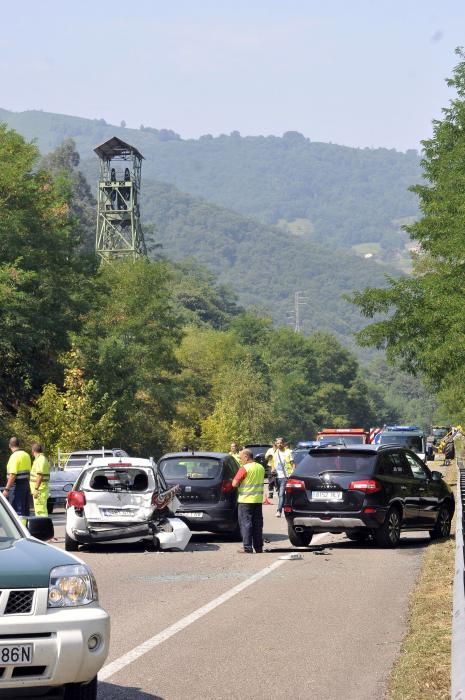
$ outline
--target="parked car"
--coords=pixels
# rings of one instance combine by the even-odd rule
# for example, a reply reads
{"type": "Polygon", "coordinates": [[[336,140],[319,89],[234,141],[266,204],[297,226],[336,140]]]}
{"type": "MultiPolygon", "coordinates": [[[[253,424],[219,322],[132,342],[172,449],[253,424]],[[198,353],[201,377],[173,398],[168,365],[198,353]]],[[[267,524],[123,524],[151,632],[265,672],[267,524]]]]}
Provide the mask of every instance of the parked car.
{"type": "Polygon", "coordinates": [[[128,455],[126,451],[119,448],[99,448],[101,449],[83,450],[79,450],[71,452],[68,457],[64,466],[64,470],[70,470],[81,469],[92,460],[99,457],[127,457],[128,455]]]}
{"type": "Polygon", "coordinates": [[[415,453],[400,446],[390,445],[362,445],[354,446],[310,449],[308,456],[299,463],[286,485],[286,500],[284,509],[291,543],[296,546],[308,546],[315,532],[345,533],[352,540],[363,540],[371,536],[382,547],[395,547],[399,541],[401,530],[427,530],[432,538],[449,537],[455,505],[453,493],[438,471],[431,472],[415,453]]]}
{"type": "Polygon", "coordinates": [[[320,446],[320,442],[315,440],[310,440],[308,441],[299,441],[296,445],[292,452],[294,462],[296,465],[308,454],[310,449],[320,446]]]}
{"type": "Polygon", "coordinates": [[[28,530],[20,521],[6,500],[0,494],[0,697],[11,699],[17,697],[52,697],[52,693],[63,691],[65,700],[95,700],[97,696],[97,675],[108,654],[110,627],[108,614],[99,606],[97,588],[91,570],[79,559],[39,540],[53,537],[53,524],[49,518],[29,518],[27,522],[28,530]]]}
{"type": "Polygon", "coordinates": [[[179,485],[178,497],[181,505],[177,512],[178,516],[186,522],[191,530],[200,531],[227,532],[239,537],[239,530],[237,510],[237,494],[231,482],[238,470],[237,461],[230,455],[225,453],[195,452],[166,453],[159,461],[159,468],[169,486],[179,485]]]}
{"type": "Polygon", "coordinates": [[[80,544],[92,545],[102,543],[131,543],[148,540],[157,549],[185,549],[190,539],[191,533],[185,523],[173,515],[179,505],[174,489],[170,490],[153,461],[146,459],[122,457],[95,458],[90,466],[84,468],[67,497],[66,515],[65,548],[69,551],[76,551],[80,544]]]}
{"type": "Polygon", "coordinates": [[[52,470],[50,474],[49,487],[49,496],[47,502],[48,513],[51,515],[56,507],[65,507],[67,494],[72,489],[74,481],[76,480],[81,470],[77,469],[78,470],[52,470]]]}

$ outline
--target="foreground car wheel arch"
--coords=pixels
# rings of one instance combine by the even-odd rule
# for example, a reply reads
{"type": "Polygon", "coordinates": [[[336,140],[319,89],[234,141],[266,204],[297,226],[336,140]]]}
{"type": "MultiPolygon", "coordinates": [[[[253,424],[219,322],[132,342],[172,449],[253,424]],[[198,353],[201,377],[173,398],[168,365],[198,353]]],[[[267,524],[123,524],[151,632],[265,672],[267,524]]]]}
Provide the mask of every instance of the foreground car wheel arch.
{"type": "Polygon", "coordinates": [[[84,684],[69,684],[65,686],[64,700],[97,700],[97,678],[95,677],[90,683],[84,684]]]}
{"type": "Polygon", "coordinates": [[[313,536],[313,532],[309,530],[305,530],[304,532],[296,532],[292,523],[288,523],[288,534],[291,544],[297,547],[305,547],[309,545],[311,541],[313,536]]]}
{"type": "Polygon", "coordinates": [[[452,519],[450,507],[444,503],[440,509],[438,515],[434,528],[429,532],[431,539],[445,539],[450,536],[451,524],[452,519]]]}
{"type": "Polygon", "coordinates": [[[389,509],[384,522],[379,528],[374,531],[375,540],[378,546],[385,548],[393,548],[398,545],[400,538],[401,523],[402,517],[400,509],[394,506],[389,509]]]}

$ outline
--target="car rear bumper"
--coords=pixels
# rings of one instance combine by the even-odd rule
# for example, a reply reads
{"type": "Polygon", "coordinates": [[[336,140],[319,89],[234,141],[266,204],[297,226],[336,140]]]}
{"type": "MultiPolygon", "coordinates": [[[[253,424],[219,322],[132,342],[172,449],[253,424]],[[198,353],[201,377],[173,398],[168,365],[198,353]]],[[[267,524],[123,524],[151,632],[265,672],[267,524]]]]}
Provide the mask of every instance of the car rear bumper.
{"type": "Polygon", "coordinates": [[[99,542],[103,543],[118,540],[141,538],[152,536],[153,531],[146,522],[128,525],[124,525],[108,523],[103,523],[98,526],[89,525],[86,530],[72,529],[72,536],[79,544],[90,544],[99,542]]]}
{"type": "Polygon", "coordinates": [[[294,527],[313,530],[315,532],[329,532],[338,533],[355,529],[375,529],[381,526],[385,519],[387,511],[386,507],[381,507],[370,513],[366,513],[358,511],[354,512],[330,513],[322,513],[294,512],[290,514],[286,514],[287,519],[294,527]]]}
{"type": "Polygon", "coordinates": [[[202,508],[200,507],[190,508],[183,504],[183,508],[176,511],[176,516],[186,522],[190,529],[194,531],[213,531],[232,532],[236,530],[238,526],[237,509],[218,507],[208,507],[202,508]]]}
{"type": "Polygon", "coordinates": [[[306,528],[319,529],[326,531],[334,530],[335,529],[340,530],[363,527],[367,527],[366,523],[361,518],[355,517],[342,517],[322,518],[315,516],[308,516],[306,517],[297,517],[293,519],[294,526],[302,526],[306,528]]]}
{"type": "MultiPolygon", "coordinates": [[[[85,606],[74,608],[50,610],[44,615],[24,616],[15,615],[13,620],[6,622],[4,618],[0,620],[0,644],[33,644],[33,659],[32,666],[15,667],[15,666],[2,667],[0,677],[0,697],[14,698],[14,690],[32,688],[27,697],[34,695],[33,687],[39,694],[39,689],[58,687],[68,683],[83,683],[95,677],[104,663],[108,653],[110,634],[110,626],[109,615],[100,607],[85,606]],[[93,635],[98,635],[100,642],[93,652],[88,649],[88,640],[93,635]],[[21,673],[21,669],[37,669],[37,675],[12,676],[21,673]]],[[[46,597],[48,592],[44,590],[42,597],[46,597]]]]}

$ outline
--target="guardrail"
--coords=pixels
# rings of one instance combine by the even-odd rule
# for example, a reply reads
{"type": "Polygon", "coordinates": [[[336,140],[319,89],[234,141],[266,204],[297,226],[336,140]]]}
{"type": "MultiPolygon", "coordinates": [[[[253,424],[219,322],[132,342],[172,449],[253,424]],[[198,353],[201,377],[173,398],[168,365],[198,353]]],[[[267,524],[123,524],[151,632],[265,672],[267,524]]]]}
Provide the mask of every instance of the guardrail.
{"type": "Polygon", "coordinates": [[[463,459],[458,459],[458,476],[456,498],[456,537],[455,570],[453,597],[452,640],[451,700],[465,700],[465,580],[464,557],[464,523],[463,516],[465,501],[465,465],[463,459]]]}

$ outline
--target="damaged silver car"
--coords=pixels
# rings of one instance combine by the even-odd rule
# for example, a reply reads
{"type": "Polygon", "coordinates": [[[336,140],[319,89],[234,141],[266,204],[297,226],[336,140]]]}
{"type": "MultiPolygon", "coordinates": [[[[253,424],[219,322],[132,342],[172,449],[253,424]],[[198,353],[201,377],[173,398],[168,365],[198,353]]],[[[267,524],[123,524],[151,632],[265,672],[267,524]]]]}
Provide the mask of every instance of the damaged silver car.
{"type": "Polygon", "coordinates": [[[177,487],[168,488],[163,476],[152,460],[128,457],[95,458],[92,463],[82,471],[73,488],[67,495],[65,545],[66,551],[76,551],[80,544],[91,545],[102,543],[134,543],[144,540],[151,544],[154,549],[175,549],[184,550],[190,540],[191,532],[185,523],[174,515],[180,504],[176,496],[177,487]]]}

